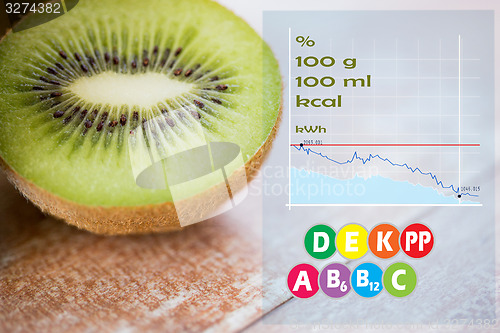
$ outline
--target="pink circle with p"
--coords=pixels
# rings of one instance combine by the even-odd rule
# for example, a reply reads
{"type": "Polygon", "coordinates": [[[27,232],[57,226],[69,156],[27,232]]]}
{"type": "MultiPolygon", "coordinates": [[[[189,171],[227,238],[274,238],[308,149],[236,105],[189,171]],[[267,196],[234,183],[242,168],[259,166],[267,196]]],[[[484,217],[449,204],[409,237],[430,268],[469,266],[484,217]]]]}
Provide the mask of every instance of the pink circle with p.
{"type": "Polygon", "coordinates": [[[317,293],[319,289],[318,280],[319,273],[317,269],[313,266],[308,264],[298,264],[290,270],[287,281],[289,290],[295,297],[302,298],[308,298],[313,296],[317,293]]]}

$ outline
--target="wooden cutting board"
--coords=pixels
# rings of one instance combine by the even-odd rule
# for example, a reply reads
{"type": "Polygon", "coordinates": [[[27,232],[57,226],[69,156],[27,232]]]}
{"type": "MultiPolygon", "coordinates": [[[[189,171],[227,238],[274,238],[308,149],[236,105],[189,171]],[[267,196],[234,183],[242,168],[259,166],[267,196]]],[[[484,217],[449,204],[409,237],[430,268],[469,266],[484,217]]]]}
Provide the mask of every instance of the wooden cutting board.
{"type": "Polygon", "coordinates": [[[2,173],[0,177],[0,332],[27,332],[136,331],[189,332],[210,331],[231,332],[243,329],[261,316],[262,268],[261,197],[249,196],[243,204],[226,214],[176,233],[155,235],[106,237],[91,234],[44,215],[35,207],[24,199],[6,180],[2,173]]]}

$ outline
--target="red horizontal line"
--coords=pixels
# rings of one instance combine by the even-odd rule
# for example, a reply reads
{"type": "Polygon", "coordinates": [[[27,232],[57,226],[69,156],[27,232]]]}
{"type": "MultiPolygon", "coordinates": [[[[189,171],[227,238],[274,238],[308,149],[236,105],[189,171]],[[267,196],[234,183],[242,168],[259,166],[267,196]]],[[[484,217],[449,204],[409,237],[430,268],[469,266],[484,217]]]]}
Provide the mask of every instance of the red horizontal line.
{"type": "MultiPolygon", "coordinates": [[[[351,144],[302,144],[302,146],[325,146],[348,147],[479,147],[481,144],[461,144],[457,143],[441,144],[418,144],[400,143],[402,144],[394,143],[355,143],[351,144]]],[[[292,144],[289,146],[301,146],[301,144],[292,144]]]]}

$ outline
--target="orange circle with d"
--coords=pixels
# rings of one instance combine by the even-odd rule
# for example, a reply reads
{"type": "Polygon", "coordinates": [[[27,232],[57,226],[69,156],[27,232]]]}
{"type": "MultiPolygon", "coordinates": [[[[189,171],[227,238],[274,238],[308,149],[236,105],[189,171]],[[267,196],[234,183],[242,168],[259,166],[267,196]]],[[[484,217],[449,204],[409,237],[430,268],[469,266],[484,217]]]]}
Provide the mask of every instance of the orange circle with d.
{"type": "Polygon", "coordinates": [[[391,224],[386,223],[382,223],[374,227],[371,231],[369,235],[368,240],[369,247],[372,253],[376,256],[383,259],[387,259],[392,257],[396,255],[400,250],[399,241],[399,236],[400,234],[397,228],[391,224]]]}

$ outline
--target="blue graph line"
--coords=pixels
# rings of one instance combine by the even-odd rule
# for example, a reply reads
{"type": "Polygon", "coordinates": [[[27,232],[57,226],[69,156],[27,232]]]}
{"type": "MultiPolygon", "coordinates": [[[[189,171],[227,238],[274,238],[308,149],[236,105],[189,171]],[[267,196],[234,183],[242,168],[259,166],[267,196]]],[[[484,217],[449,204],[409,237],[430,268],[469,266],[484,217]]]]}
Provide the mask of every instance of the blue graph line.
{"type": "Polygon", "coordinates": [[[467,192],[459,193],[459,188],[455,188],[453,185],[445,186],[442,181],[438,180],[436,176],[430,172],[424,172],[418,168],[411,168],[407,163],[402,164],[394,163],[387,158],[382,157],[378,154],[374,155],[370,154],[368,158],[365,159],[361,157],[359,157],[357,152],[355,151],[351,159],[346,161],[342,162],[337,161],[319,152],[313,151],[312,149],[301,146],[292,146],[297,150],[306,152],[308,155],[312,153],[328,160],[337,164],[342,165],[353,163],[356,160],[358,160],[365,164],[373,159],[378,159],[384,162],[387,162],[391,165],[397,167],[404,167],[409,170],[413,173],[417,172],[424,176],[428,176],[435,181],[437,185],[444,189],[451,189],[455,193],[463,196],[478,197],[479,195],[472,194],[467,192]]]}

